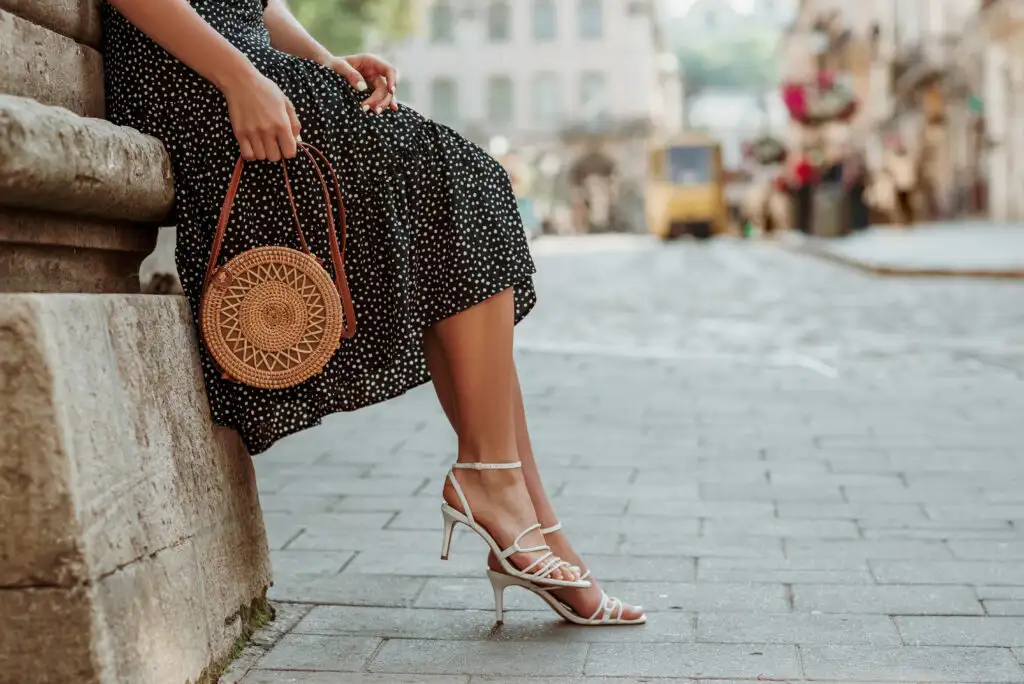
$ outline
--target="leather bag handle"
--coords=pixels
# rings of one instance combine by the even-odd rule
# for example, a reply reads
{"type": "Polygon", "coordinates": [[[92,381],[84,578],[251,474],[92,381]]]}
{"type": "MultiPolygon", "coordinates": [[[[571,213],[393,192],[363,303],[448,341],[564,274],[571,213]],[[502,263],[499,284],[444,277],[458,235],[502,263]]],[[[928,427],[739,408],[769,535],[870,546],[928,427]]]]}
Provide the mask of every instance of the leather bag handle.
{"type": "MultiPolygon", "coordinates": [[[[311,162],[322,189],[326,206],[327,226],[332,262],[335,273],[335,284],[340,297],[345,320],[340,337],[346,339],[354,337],[356,329],[355,309],[344,268],[344,252],[347,236],[347,226],[343,200],[337,175],[333,167],[321,151],[307,143],[299,142],[297,147],[311,162]],[[329,189],[319,164],[310,149],[322,160],[333,183],[338,204],[341,237],[340,241],[335,228],[334,213],[329,189]]],[[[245,160],[240,156],[236,163],[220,213],[205,277],[204,288],[208,286],[216,270],[227,226],[244,170],[245,160]]],[[[302,250],[322,264],[323,262],[310,251],[301,225],[287,169],[287,162],[281,160],[282,172],[286,191],[302,250]]]]}

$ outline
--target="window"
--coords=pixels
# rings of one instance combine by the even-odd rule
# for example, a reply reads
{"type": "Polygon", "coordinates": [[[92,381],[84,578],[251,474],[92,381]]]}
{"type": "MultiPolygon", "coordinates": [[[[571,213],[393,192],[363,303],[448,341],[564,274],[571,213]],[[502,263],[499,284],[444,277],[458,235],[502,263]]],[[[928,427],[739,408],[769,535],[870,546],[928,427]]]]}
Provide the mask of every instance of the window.
{"type": "Polygon", "coordinates": [[[430,33],[432,42],[439,43],[450,43],[454,42],[454,27],[455,19],[454,12],[450,3],[446,0],[439,0],[432,5],[430,12],[430,33]]]}
{"type": "Polygon", "coordinates": [[[488,34],[491,42],[506,42],[510,40],[511,36],[511,10],[508,2],[502,1],[492,1],[489,6],[488,11],[488,34]]]}
{"type": "Polygon", "coordinates": [[[561,116],[561,94],[557,74],[550,72],[543,72],[536,75],[533,82],[533,103],[534,121],[540,128],[550,128],[557,124],[561,116]]]}
{"type": "Polygon", "coordinates": [[[512,123],[514,119],[514,88],[512,79],[507,75],[491,76],[488,83],[487,98],[487,108],[489,121],[496,124],[507,125],[512,123]]]}
{"type": "Polygon", "coordinates": [[[711,177],[711,149],[706,147],[677,147],[668,148],[668,170],[670,182],[680,185],[694,185],[708,183],[711,177]]]}
{"type": "Polygon", "coordinates": [[[602,0],[579,0],[579,29],[580,37],[587,40],[601,39],[603,31],[603,25],[602,0]]]}
{"type": "Polygon", "coordinates": [[[580,88],[580,106],[582,118],[586,120],[593,120],[603,118],[607,112],[607,103],[606,82],[604,74],[600,72],[585,72],[581,75],[580,88]]]}
{"type": "Polygon", "coordinates": [[[440,77],[433,80],[431,87],[430,105],[432,118],[441,123],[448,125],[456,125],[458,118],[458,99],[457,82],[452,78],[440,77]]]}
{"type": "Polygon", "coordinates": [[[535,40],[539,42],[554,40],[556,35],[556,11],[554,0],[534,0],[533,9],[533,35],[535,40]]]}

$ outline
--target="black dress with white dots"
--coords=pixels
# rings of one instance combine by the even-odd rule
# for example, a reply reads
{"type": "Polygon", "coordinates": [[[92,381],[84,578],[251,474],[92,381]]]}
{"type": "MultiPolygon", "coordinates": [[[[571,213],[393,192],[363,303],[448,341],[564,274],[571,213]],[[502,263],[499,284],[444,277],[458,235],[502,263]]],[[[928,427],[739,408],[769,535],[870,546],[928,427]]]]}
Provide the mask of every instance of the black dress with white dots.
{"type": "MultiPolygon", "coordinates": [[[[262,452],[280,438],[318,424],[326,414],[353,410],[393,398],[429,380],[422,344],[425,329],[508,288],[514,288],[517,324],[536,303],[532,280],[534,267],[507,173],[491,156],[452,130],[405,107],[379,115],[362,112],[361,101],[366,98],[331,68],[272,49],[263,18],[263,0],[190,0],[193,7],[284,92],[297,109],[303,140],[322,150],[340,175],[349,229],[346,268],[357,310],[357,335],[345,341],[322,373],[290,389],[262,390],[225,380],[205,350],[199,347],[214,422],[237,429],[252,454],[262,452]]],[[[170,154],[175,182],[176,265],[195,317],[219,210],[239,151],[223,96],[214,86],[150,40],[107,3],[103,7],[103,50],[109,119],[160,139],[170,154]]],[[[241,251],[263,245],[298,246],[278,163],[247,163],[225,239],[222,262],[241,251]]],[[[322,194],[307,160],[297,159],[287,163],[312,251],[330,262],[322,194]]]]}

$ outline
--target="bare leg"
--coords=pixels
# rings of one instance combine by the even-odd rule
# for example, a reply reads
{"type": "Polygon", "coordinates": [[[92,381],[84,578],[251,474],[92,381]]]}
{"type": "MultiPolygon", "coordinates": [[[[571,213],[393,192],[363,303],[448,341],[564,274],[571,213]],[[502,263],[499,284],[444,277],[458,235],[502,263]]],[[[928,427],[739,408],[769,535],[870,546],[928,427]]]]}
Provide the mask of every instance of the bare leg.
{"type": "MultiPolygon", "coordinates": [[[[450,386],[451,398],[441,405],[455,420],[460,462],[513,462],[518,460],[511,402],[514,369],[512,354],[514,311],[513,291],[509,289],[469,309],[438,323],[426,338],[437,341],[441,354],[432,348],[428,354],[428,363],[442,358],[448,369],[447,380],[440,378],[440,384],[450,386]]],[[[509,546],[521,531],[537,522],[537,516],[527,489],[523,469],[506,470],[456,470],[455,475],[473,509],[474,518],[494,536],[499,545],[509,546]]],[[[542,555],[534,552],[515,555],[509,560],[518,567],[527,567],[542,555]]],[[[443,496],[450,505],[461,509],[461,503],[451,484],[446,479],[443,496]]],[[[534,531],[521,540],[523,547],[539,546],[545,543],[540,531],[534,531]]],[[[562,568],[551,574],[554,579],[569,580],[579,579],[575,572],[562,568]]]]}
{"type": "MultiPolygon", "coordinates": [[[[523,474],[530,497],[539,520],[545,528],[552,526],[559,520],[544,488],[532,449],[527,423],[521,387],[513,361],[512,404],[517,453],[523,464],[523,474]]],[[[447,363],[436,336],[429,330],[425,342],[425,347],[428,365],[439,401],[454,430],[458,431],[458,410],[447,363]]],[[[558,592],[559,598],[570,605],[577,614],[588,617],[595,612],[601,599],[601,591],[596,581],[591,577],[592,586],[587,589],[563,589],[558,592]]],[[[572,548],[563,532],[558,532],[545,538],[556,554],[576,566],[585,567],[579,556],[572,548]]],[[[622,619],[639,619],[641,611],[628,604],[623,608],[622,619]]],[[[497,560],[491,555],[488,559],[490,569],[501,570],[497,560]]]]}

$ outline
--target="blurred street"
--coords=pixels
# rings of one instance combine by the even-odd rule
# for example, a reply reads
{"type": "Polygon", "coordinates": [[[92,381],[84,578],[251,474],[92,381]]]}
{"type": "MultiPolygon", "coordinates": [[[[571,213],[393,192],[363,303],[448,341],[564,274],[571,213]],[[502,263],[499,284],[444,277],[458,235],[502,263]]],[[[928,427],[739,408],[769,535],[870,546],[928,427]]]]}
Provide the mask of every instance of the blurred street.
{"type": "Polygon", "coordinates": [[[495,629],[480,540],[460,535],[448,563],[440,561],[439,489],[455,443],[429,387],[291,438],[255,461],[275,568],[274,597],[280,616],[221,680],[263,684],[598,682],[620,684],[654,681],[1021,682],[1024,676],[1024,368],[1024,280],[880,279],[761,242],[672,243],[622,235],[536,241],[540,305],[518,331],[519,359],[537,453],[570,535],[610,594],[643,604],[651,620],[644,628],[568,628],[534,596],[510,589],[513,612],[495,629]]]}

